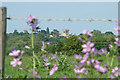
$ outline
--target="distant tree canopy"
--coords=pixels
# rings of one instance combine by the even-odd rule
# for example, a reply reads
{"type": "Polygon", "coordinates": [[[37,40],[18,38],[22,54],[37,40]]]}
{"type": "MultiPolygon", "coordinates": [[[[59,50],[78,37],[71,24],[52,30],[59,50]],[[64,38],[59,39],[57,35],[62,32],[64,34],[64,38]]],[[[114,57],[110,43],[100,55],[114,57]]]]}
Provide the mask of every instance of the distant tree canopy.
{"type": "MultiPolygon", "coordinates": [[[[83,44],[78,38],[79,36],[83,36],[83,34],[78,35],[74,35],[70,34],[70,37],[66,38],[66,37],[59,36],[59,31],[56,29],[54,29],[54,30],[50,32],[48,27],[47,26],[46,30],[41,30],[36,33],[34,33],[34,39],[35,53],[39,53],[41,51],[42,41],[46,42],[50,42],[51,44],[47,47],[47,51],[50,53],[60,52],[64,52],[67,55],[79,54],[80,53],[82,49],[81,45],[83,44]],[[50,35],[52,35],[55,37],[50,37],[50,35]]],[[[25,49],[25,45],[31,46],[31,34],[26,31],[26,30],[23,32],[19,32],[16,30],[15,29],[13,33],[7,33],[7,40],[6,44],[7,42],[6,49],[6,55],[11,52],[14,47],[16,47],[16,49],[18,49],[25,50],[26,54],[31,55],[32,55],[30,50],[25,49]]],[[[95,45],[95,46],[98,50],[99,49],[107,47],[108,49],[108,45],[114,42],[115,41],[115,37],[116,37],[113,33],[109,31],[104,33],[100,33],[102,32],[98,30],[93,30],[92,32],[94,35],[94,37],[91,37],[91,41],[96,44],[95,45]]]]}

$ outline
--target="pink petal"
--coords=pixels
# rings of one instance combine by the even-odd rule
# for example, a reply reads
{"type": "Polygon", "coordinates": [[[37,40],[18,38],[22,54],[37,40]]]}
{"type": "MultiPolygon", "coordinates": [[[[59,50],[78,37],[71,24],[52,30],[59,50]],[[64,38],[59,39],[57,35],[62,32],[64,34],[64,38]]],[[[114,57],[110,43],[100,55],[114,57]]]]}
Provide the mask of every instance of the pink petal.
{"type": "Polygon", "coordinates": [[[23,63],[20,61],[16,64],[21,65],[23,63]]]}
{"type": "Polygon", "coordinates": [[[87,47],[87,45],[85,44],[83,44],[82,47],[87,47]]]}
{"type": "Polygon", "coordinates": [[[94,43],[92,43],[91,42],[90,47],[93,47],[94,45],[94,43]]]}
{"type": "Polygon", "coordinates": [[[56,72],[52,69],[49,74],[49,75],[53,75],[54,72],[56,72]]]}

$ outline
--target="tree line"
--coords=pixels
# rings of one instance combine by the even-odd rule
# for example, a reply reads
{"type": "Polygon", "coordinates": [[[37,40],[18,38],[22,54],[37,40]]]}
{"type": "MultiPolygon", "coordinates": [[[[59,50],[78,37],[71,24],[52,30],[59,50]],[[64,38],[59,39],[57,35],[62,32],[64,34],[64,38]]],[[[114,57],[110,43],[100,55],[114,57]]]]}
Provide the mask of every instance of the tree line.
{"type": "MultiPolygon", "coordinates": [[[[79,37],[83,38],[83,34],[81,33],[78,35],[69,34],[71,35],[67,38],[63,36],[59,36],[59,30],[55,29],[54,30],[50,32],[48,27],[47,26],[46,30],[39,30],[39,31],[34,33],[34,39],[35,53],[39,53],[41,51],[42,41],[46,42],[50,42],[50,45],[46,47],[46,49],[48,52],[49,53],[62,52],[67,55],[79,54],[80,53],[82,49],[81,45],[84,44],[77,38],[79,37]],[[53,35],[53,37],[50,37],[50,35],[53,35]]],[[[16,30],[15,29],[13,33],[7,33],[6,40],[6,47],[5,52],[6,50],[6,55],[8,55],[14,48],[17,49],[25,50],[26,54],[28,55],[32,55],[31,51],[25,49],[25,45],[29,45],[30,47],[31,41],[31,34],[27,31],[26,30],[23,32],[19,32],[16,30]]],[[[93,30],[92,32],[94,35],[95,36],[91,38],[91,40],[94,44],[95,42],[95,46],[98,50],[102,48],[107,48],[108,50],[108,45],[114,42],[115,40],[116,35],[115,35],[110,31],[104,33],[100,33],[102,32],[98,30],[93,30]]]]}

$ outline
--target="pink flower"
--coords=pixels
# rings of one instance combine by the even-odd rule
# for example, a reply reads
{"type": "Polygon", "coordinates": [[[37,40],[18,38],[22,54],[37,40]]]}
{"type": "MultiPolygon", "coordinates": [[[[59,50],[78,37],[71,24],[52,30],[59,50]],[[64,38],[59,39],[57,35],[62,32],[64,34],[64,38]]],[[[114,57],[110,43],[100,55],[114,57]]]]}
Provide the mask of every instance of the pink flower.
{"type": "Polygon", "coordinates": [[[5,78],[9,78],[11,76],[9,75],[5,78]]]}
{"type": "Polygon", "coordinates": [[[94,63],[95,60],[93,59],[91,59],[91,63],[94,63]]]}
{"type": "Polygon", "coordinates": [[[43,40],[42,43],[42,48],[41,46],[42,50],[43,52],[44,50],[44,48],[45,44],[43,40]]]}
{"type": "Polygon", "coordinates": [[[50,42],[47,42],[47,45],[50,45],[50,42]]]}
{"type": "Polygon", "coordinates": [[[100,66],[99,69],[99,71],[103,73],[107,73],[108,71],[106,70],[108,69],[102,66],[100,66]]]}
{"type": "Polygon", "coordinates": [[[37,75],[37,72],[33,72],[32,70],[32,73],[35,77],[40,78],[41,78],[40,75],[37,75]]]}
{"type": "Polygon", "coordinates": [[[10,54],[9,52],[9,56],[14,56],[15,57],[19,55],[20,50],[15,51],[17,50],[12,51],[10,54]]]}
{"type": "Polygon", "coordinates": [[[120,74],[120,68],[119,68],[116,66],[113,70],[112,68],[112,73],[116,73],[114,74],[117,78],[120,74]]]}
{"type": "Polygon", "coordinates": [[[25,48],[29,49],[30,47],[29,46],[25,46],[25,48]]]}
{"type": "Polygon", "coordinates": [[[89,53],[86,53],[83,57],[84,60],[87,60],[89,56],[89,53]]]}
{"type": "Polygon", "coordinates": [[[88,30],[83,30],[83,34],[87,34],[89,36],[93,36],[93,34],[88,30]]]}
{"type": "Polygon", "coordinates": [[[49,75],[53,75],[54,72],[58,70],[58,68],[57,64],[55,64],[51,71],[50,70],[49,75]]]}
{"type": "Polygon", "coordinates": [[[103,73],[107,73],[108,71],[106,70],[108,69],[104,67],[97,64],[97,65],[94,66],[95,69],[98,70],[103,73]]]}
{"type": "Polygon", "coordinates": [[[91,48],[93,49],[91,51],[93,52],[93,56],[94,55],[98,53],[98,50],[95,48],[91,48]]]}
{"type": "Polygon", "coordinates": [[[108,45],[108,46],[110,50],[113,46],[111,44],[108,45]]]}
{"type": "Polygon", "coordinates": [[[91,52],[91,49],[94,45],[94,43],[92,43],[89,41],[88,40],[87,44],[83,44],[82,47],[84,48],[82,52],[85,53],[89,52],[90,50],[91,52]]]}
{"type": "Polygon", "coordinates": [[[75,73],[82,73],[83,74],[84,72],[86,75],[85,70],[86,72],[86,68],[82,68],[81,70],[76,68],[74,70],[75,73]]]}
{"type": "Polygon", "coordinates": [[[114,30],[117,31],[115,32],[119,34],[120,32],[120,27],[115,28],[114,26],[114,30]]]}
{"type": "Polygon", "coordinates": [[[118,21],[117,19],[115,24],[118,25],[119,24],[118,21]]]}
{"type": "Polygon", "coordinates": [[[83,42],[84,42],[84,41],[80,36],[78,39],[83,42]]]}
{"type": "Polygon", "coordinates": [[[114,79],[115,77],[112,75],[110,75],[110,78],[114,79]]]}
{"type": "Polygon", "coordinates": [[[36,20],[35,17],[31,15],[29,15],[28,19],[27,17],[28,22],[26,22],[30,25],[28,26],[31,26],[34,31],[37,31],[37,27],[38,29],[37,24],[39,23],[37,18],[36,20]]]}
{"type": "Polygon", "coordinates": [[[28,15],[30,16],[26,19],[30,22],[34,19],[35,19],[35,17],[31,15],[28,15]]]}
{"type": "Polygon", "coordinates": [[[102,48],[97,52],[100,54],[104,54],[104,52],[108,49],[104,48],[102,48]]]}
{"type": "Polygon", "coordinates": [[[52,63],[44,63],[45,66],[47,66],[51,64],[52,63]]]}
{"type": "Polygon", "coordinates": [[[120,39],[119,38],[115,38],[116,42],[113,43],[115,44],[119,46],[120,46],[120,39]]]}
{"type": "Polygon", "coordinates": [[[14,67],[16,67],[16,65],[21,65],[22,63],[22,62],[18,60],[20,60],[20,56],[19,58],[15,59],[17,58],[12,59],[15,61],[11,61],[11,65],[14,67]]]}
{"type": "Polygon", "coordinates": [[[74,57],[76,59],[82,59],[82,57],[79,53],[79,55],[75,54],[74,57]]]}
{"type": "Polygon", "coordinates": [[[22,70],[23,70],[23,68],[17,67],[17,69],[22,70]]]}
{"type": "Polygon", "coordinates": [[[55,54],[51,54],[53,53],[49,54],[52,55],[50,56],[57,60],[58,59],[60,58],[55,54]]]}
{"type": "Polygon", "coordinates": [[[44,61],[49,61],[46,56],[46,55],[41,56],[44,58],[44,61]]]}
{"type": "Polygon", "coordinates": [[[97,60],[95,60],[95,64],[99,64],[98,65],[101,63],[97,60]]]}
{"type": "Polygon", "coordinates": [[[87,61],[87,62],[88,67],[91,63],[90,61],[87,61]]]}
{"type": "Polygon", "coordinates": [[[21,53],[21,56],[23,56],[24,52],[23,50],[21,53]]]}

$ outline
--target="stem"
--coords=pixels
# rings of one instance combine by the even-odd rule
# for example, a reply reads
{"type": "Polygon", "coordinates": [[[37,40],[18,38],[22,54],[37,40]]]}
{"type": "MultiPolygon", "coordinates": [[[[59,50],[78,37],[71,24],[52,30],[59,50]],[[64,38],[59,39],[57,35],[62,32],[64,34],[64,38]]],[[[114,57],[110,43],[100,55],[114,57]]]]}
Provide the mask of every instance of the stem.
{"type": "Polygon", "coordinates": [[[89,57],[91,65],[90,63],[90,69],[91,77],[93,78],[92,66],[92,60],[91,62],[92,58],[91,54],[92,56],[92,54],[90,52],[89,57]]]}
{"type": "Polygon", "coordinates": [[[31,41],[32,46],[33,58],[33,72],[35,72],[35,59],[34,46],[34,39],[32,38],[34,38],[33,34],[33,30],[32,29],[31,41]]]}
{"type": "Polygon", "coordinates": [[[114,55],[113,55],[110,67],[112,66],[114,58],[114,55]]]}
{"type": "MultiPolygon", "coordinates": [[[[113,64],[114,59],[114,55],[113,55],[111,63],[109,69],[111,69],[111,67],[113,64]]],[[[109,73],[108,71],[108,79],[109,77],[110,71],[109,73]]]]}

